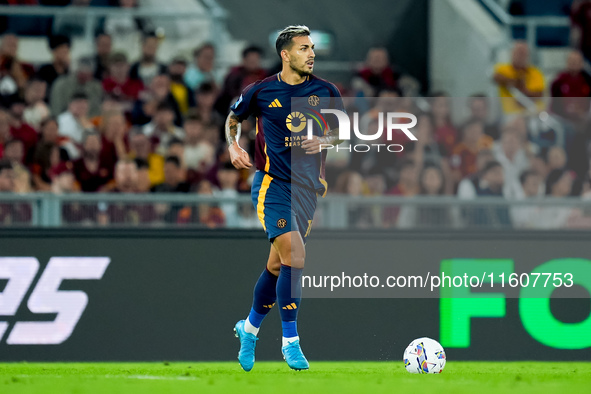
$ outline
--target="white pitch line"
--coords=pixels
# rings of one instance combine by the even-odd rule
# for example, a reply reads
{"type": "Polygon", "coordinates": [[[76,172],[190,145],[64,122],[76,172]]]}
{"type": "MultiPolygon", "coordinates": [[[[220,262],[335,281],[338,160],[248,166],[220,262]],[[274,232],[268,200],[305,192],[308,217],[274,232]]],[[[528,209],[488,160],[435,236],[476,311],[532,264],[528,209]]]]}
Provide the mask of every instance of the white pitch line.
{"type": "MultiPolygon", "coordinates": [[[[150,380],[184,380],[189,381],[198,380],[198,377],[190,376],[166,376],[144,375],[84,375],[85,377],[94,378],[121,379],[127,379],[150,380]]],[[[70,378],[73,376],[55,375],[31,375],[22,374],[18,375],[12,375],[13,377],[20,378],[63,378],[67,377],[70,378]]]]}

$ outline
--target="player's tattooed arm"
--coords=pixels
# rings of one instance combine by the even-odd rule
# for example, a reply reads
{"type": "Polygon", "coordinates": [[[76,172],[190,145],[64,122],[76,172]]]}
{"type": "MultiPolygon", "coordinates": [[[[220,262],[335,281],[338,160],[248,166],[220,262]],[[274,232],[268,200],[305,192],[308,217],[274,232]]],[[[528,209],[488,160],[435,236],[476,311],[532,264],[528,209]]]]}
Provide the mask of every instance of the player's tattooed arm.
{"type": "Polygon", "coordinates": [[[225,126],[225,130],[226,140],[229,147],[236,143],[240,137],[241,133],[241,123],[238,117],[231,110],[226,120],[225,126]]]}
{"type": "Polygon", "coordinates": [[[230,155],[231,163],[238,169],[243,169],[252,167],[249,155],[245,150],[240,147],[238,141],[241,134],[241,123],[239,118],[231,110],[225,122],[225,133],[230,155]]]}
{"type": "Polygon", "coordinates": [[[322,149],[329,149],[339,144],[344,141],[339,139],[339,135],[338,128],[330,129],[326,135],[321,137],[315,136],[311,139],[302,142],[302,148],[305,150],[306,154],[315,154],[320,153],[322,149]]]}

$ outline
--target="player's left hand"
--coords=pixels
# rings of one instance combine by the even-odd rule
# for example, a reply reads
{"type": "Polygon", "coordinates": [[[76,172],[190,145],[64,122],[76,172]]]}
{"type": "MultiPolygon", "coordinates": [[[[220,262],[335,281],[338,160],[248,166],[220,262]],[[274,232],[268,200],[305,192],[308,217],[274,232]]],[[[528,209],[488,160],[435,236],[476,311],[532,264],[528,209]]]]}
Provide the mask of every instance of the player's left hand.
{"type": "Polygon", "coordinates": [[[302,138],[306,139],[302,142],[301,146],[307,154],[311,155],[320,153],[323,142],[321,138],[317,136],[313,136],[310,140],[306,137],[308,136],[302,138]]]}

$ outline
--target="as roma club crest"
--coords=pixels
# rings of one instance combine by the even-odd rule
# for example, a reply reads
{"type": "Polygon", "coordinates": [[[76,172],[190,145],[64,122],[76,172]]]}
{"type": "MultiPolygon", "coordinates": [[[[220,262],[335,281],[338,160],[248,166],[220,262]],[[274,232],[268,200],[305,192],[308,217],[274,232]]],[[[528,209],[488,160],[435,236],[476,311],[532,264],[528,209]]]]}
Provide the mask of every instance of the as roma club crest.
{"type": "Polygon", "coordinates": [[[315,95],[312,95],[308,97],[308,103],[310,106],[314,106],[314,107],[319,105],[320,101],[320,100],[319,96],[315,95]]]}

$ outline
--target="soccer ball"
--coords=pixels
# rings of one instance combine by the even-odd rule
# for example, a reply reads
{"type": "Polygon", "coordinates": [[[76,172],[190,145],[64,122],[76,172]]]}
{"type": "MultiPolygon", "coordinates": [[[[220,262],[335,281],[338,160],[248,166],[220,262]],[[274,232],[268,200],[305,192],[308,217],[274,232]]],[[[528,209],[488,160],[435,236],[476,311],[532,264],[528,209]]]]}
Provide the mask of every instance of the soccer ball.
{"type": "Polygon", "coordinates": [[[406,370],[411,373],[424,374],[430,373],[431,374],[441,373],[445,367],[446,361],[446,356],[443,347],[436,341],[427,337],[424,337],[413,340],[404,352],[403,359],[406,370]]]}

